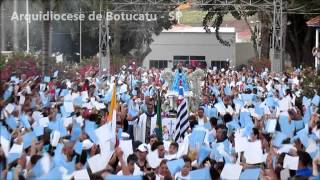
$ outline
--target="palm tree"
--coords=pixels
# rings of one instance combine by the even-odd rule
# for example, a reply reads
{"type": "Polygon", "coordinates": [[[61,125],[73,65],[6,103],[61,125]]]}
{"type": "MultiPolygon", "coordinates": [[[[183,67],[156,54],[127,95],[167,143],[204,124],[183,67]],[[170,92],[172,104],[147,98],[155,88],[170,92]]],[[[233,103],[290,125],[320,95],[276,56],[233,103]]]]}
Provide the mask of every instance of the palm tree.
{"type": "MultiPolygon", "coordinates": [[[[50,42],[51,44],[50,38],[51,19],[49,17],[49,20],[43,21],[42,26],[42,32],[41,36],[42,42],[41,54],[42,64],[42,74],[44,75],[49,73],[50,56],[49,53],[50,52],[49,47],[51,47],[50,42]]],[[[43,15],[44,14],[56,8],[60,6],[63,1],[64,0],[31,0],[33,1],[41,3],[43,15]]]]}

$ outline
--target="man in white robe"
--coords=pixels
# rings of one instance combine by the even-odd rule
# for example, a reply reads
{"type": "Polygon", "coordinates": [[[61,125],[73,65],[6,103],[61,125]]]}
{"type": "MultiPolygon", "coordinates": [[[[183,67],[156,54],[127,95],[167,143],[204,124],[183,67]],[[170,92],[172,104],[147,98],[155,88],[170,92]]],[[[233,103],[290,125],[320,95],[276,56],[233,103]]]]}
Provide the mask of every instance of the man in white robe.
{"type": "Polygon", "coordinates": [[[155,109],[154,102],[153,98],[146,98],[147,110],[147,112],[145,112],[141,115],[137,121],[137,123],[134,127],[134,136],[136,141],[140,141],[146,143],[148,143],[148,137],[152,134],[154,134],[154,130],[156,126],[157,115],[155,109]],[[149,125],[150,127],[147,126],[149,125]],[[148,133],[150,134],[145,134],[148,133]]]}
{"type": "MultiPolygon", "coordinates": [[[[146,133],[147,120],[147,116],[148,117],[146,113],[142,113],[144,114],[140,115],[139,119],[134,127],[134,133],[135,141],[147,142],[146,141],[146,137],[147,137],[145,133],[146,133]]],[[[155,113],[154,116],[151,117],[151,127],[149,137],[152,133],[153,135],[153,130],[154,130],[156,126],[156,122],[157,116],[155,113]]]]}

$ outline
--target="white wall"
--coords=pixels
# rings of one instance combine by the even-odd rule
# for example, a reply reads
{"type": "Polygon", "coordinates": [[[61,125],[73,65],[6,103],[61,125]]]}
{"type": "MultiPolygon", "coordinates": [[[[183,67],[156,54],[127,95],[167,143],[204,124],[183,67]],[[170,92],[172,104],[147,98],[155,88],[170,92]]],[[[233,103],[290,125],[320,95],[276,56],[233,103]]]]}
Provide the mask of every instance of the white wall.
{"type": "Polygon", "coordinates": [[[236,65],[234,66],[238,66],[244,64],[246,65],[249,62],[247,61],[255,57],[254,50],[251,42],[244,42],[242,43],[236,43],[236,65]]]}
{"type": "Polygon", "coordinates": [[[211,66],[211,60],[224,60],[228,59],[231,60],[231,65],[235,65],[235,33],[220,33],[221,37],[225,40],[232,41],[231,46],[229,47],[224,46],[218,42],[215,36],[215,33],[193,32],[163,32],[158,36],[153,36],[154,41],[150,47],[152,50],[146,57],[143,62],[144,67],[149,67],[149,60],[169,60],[168,67],[172,67],[173,56],[205,56],[208,66],[211,66]]]}

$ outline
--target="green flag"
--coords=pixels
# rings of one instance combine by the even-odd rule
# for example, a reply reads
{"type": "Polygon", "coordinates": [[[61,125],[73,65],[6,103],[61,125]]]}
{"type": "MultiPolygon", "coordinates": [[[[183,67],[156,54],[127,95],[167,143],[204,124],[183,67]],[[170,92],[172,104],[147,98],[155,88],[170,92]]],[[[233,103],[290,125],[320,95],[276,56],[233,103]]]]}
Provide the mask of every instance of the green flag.
{"type": "Polygon", "coordinates": [[[159,141],[161,142],[163,141],[162,132],[162,127],[161,112],[161,101],[160,90],[158,91],[157,102],[157,118],[156,127],[156,131],[155,131],[159,141]]]}

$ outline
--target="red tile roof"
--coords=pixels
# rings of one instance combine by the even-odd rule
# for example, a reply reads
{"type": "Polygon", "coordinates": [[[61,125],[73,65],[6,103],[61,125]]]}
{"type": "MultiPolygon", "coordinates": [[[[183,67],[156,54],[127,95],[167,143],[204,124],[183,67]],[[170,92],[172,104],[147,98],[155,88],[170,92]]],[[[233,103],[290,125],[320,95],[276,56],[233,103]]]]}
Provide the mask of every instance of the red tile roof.
{"type": "Polygon", "coordinates": [[[316,16],[318,17],[313,18],[310,20],[306,22],[308,26],[315,27],[320,27],[320,16],[316,16]]]}

